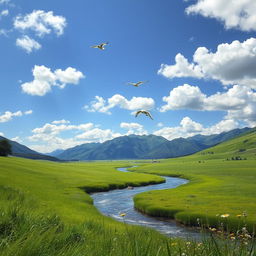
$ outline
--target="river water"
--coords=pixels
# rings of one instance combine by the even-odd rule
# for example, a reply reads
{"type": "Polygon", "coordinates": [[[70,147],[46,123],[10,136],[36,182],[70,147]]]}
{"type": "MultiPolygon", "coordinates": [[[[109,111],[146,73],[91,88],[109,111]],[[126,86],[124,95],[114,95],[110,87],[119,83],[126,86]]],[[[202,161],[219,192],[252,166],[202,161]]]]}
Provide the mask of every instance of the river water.
{"type": "MultiPolygon", "coordinates": [[[[147,191],[154,190],[167,189],[174,188],[183,184],[186,184],[188,181],[184,179],[172,177],[166,177],[165,175],[166,182],[159,184],[136,187],[132,189],[128,188],[124,189],[117,189],[106,192],[100,192],[91,194],[92,199],[93,197],[95,207],[103,214],[111,217],[119,221],[131,224],[145,226],[155,229],[161,233],[173,237],[179,237],[189,239],[200,239],[200,233],[192,229],[182,226],[178,224],[174,221],[167,221],[152,217],[144,215],[136,210],[134,208],[134,204],[133,199],[134,195],[147,191]],[[124,213],[126,214],[123,218],[118,214],[124,213]]],[[[118,168],[117,170],[124,172],[127,172],[127,168],[118,168]]]]}

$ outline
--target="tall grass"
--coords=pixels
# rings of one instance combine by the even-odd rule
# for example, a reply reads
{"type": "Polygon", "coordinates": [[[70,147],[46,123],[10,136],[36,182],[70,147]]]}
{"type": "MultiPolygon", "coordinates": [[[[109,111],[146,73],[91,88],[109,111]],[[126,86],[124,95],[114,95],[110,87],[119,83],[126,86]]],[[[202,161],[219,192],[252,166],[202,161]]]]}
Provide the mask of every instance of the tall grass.
{"type": "Polygon", "coordinates": [[[1,204],[0,235],[0,255],[5,256],[11,256],[15,255],[20,256],[59,256],[63,255],[68,256],[78,256],[83,255],[100,256],[104,255],[109,256],[166,256],[177,255],[181,256],[204,255],[242,256],[255,255],[254,245],[251,239],[243,240],[237,236],[236,241],[226,238],[214,236],[209,237],[203,236],[203,241],[187,241],[167,238],[149,229],[138,227],[132,227],[126,224],[118,225],[114,228],[106,223],[104,218],[97,220],[84,222],[79,225],[75,224],[71,225],[64,222],[56,215],[43,215],[33,214],[37,211],[33,199],[25,197],[23,193],[8,187],[0,186],[0,192],[1,196],[0,200],[1,204]]]}

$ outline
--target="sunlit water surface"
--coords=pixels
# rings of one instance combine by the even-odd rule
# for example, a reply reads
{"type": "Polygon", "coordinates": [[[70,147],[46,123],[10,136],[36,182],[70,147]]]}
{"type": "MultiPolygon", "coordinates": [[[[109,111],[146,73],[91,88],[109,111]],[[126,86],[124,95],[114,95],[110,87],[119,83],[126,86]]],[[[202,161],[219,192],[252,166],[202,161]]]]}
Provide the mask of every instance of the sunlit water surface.
{"type": "MultiPolygon", "coordinates": [[[[200,239],[200,233],[192,229],[187,228],[182,226],[178,224],[174,221],[167,221],[152,217],[144,215],[136,210],[134,209],[134,205],[133,198],[136,194],[152,190],[157,190],[174,188],[183,184],[186,184],[188,181],[184,179],[172,177],[164,177],[167,181],[164,183],[158,184],[138,187],[122,189],[118,189],[106,192],[93,193],[91,196],[94,200],[94,204],[101,213],[107,216],[109,216],[119,221],[131,224],[145,226],[155,229],[161,233],[168,236],[195,239],[200,239]],[[124,213],[126,214],[123,218],[118,214],[124,213]]],[[[123,172],[127,172],[127,168],[118,168],[118,170],[123,172]]]]}

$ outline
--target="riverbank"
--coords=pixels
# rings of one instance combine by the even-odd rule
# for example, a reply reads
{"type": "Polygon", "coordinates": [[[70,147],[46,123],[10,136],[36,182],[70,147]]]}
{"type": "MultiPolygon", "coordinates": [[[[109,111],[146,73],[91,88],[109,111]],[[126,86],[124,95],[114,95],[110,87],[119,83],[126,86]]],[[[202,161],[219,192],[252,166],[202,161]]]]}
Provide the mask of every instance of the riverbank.
{"type": "MultiPolygon", "coordinates": [[[[107,192],[94,193],[90,195],[93,198],[94,204],[100,212],[106,216],[110,216],[116,220],[127,223],[128,224],[139,225],[152,228],[168,236],[193,239],[201,240],[199,232],[194,232],[194,230],[185,228],[184,226],[178,225],[174,222],[170,222],[150,217],[135,210],[133,201],[133,197],[137,194],[147,191],[155,190],[168,189],[174,188],[182,185],[188,182],[188,181],[184,179],[167,177],[163,177],[166,181],[165,183],[136,187],[128,187],[125,189],[117,189],[107,192]]],[[[126,168],[118,168],[118,170],[128,173],[126,168]]]]}
{"type": "Polygon", "coordinates": [[[248,160],[245,162],[224,161],[221,159],[208,159],[201,163],[198,162],[202,160],[201,156],[197,157],[191,157],[163,161],[159,164],[153,166],[149,164],[137,168],[132,171],[154,174],[187,178],[191,181],[187,184],[172,190],[146,192],[135,196],[134,201],[136,209],[151,216],[168,218],[173,219],[185,225],[199,227],[199,226],[219,228],[221,224],[226,230],[235,231],[245,225],[249,229],[251,233],[255,230],[256,218],[255,212],[256,208],[256,189],[255,185],[256,171],[256,160],[248,160]]]}

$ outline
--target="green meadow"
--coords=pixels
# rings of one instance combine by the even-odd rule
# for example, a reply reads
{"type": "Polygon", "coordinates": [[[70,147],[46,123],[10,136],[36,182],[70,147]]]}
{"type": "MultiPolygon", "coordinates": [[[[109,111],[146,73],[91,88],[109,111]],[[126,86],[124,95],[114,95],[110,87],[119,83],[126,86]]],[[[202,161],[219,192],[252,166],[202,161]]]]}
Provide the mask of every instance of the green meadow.
{"type": "Polygon", "coordinates": [[[162,160],[158,163],[152,163],[148,161],[141,161],[138,168],[132,168],[134,172],[126,173],[118,172],[115,168],[130,166],[130,162],[126,161],[104,162],[82,162],[59,163],[10,157],[0,157],[0,256],[22,255],[26,256],[55,255],[78,255],[100,256],[105,255],[114,256],[121,255],[134,256],[207,255],[234,255],[255,255],[254,244],[248,231],[252,232],[256,219],[255,180],[256,176],[255,133],[244,136],[190,156],[174,159],[162,160]],[[218,229],[221,233],[210,237],[202,235],[202,241],[187,241],[168,238],[151,229],[127,225],[124,218],[123,223],[101,215],[95,207],[89,193],[99,191],[163,182],[164,180],[159,175],[179,176],[189,179],[190,182],[175,189],[147,192],[136,196],[135,201],[136,207],[140,210],[151,215],[172,218],[187,225],[204,226],[218,229]],[[239,232],[231,236],[226,232],[222,232],[225,228],[239,232]],[[225,218],[220,217],[224,214],[230,214],[225,218]],[[247,160],[231,160],[233,159],[243,159],[247,160]]]}
{"type": "Polygon", "coordinates": [[[141,172],[162,175],[183,177],[190,180],[189,183],[172,190],[153,191],[140,194],[135,197],[135,204],[137,209],[151,215],[172,218],[186,225],[198,226],[198,224],[215,228],[221,225],[230,230],[235,231],[245,223],[251,232],[255,230],[256,218],[256,133],[252,132],[248,134],[226,142],[211,148],[186,157],[164,160],[159,163],[154,164],[149,164],[136,168],[136,172],[141,172]]]}
{"type": "Polygon", "coordinates": [[[21,158],[8,158],[0,157],[0,186],[8,186],[17,189],[26,195],[34,198],[38,203],[38,207],[41,211],[52,212],[59,215],[66,220],[79,223],[96,215],[101,216],[94,207],[91,197],[85,192],[104,191],[117,188],[124,188],[128,186],[136,186],[162,182],[165,180],[157,175],[151,175],[131,173],[126,173],[118,172],[115,168],[129,165],[129,163],[121,162],[113,162],[81,163],[77,162],[67,163],[58,163],[46,161],[33,161],[21,158]],[[83,214],[86,210],[87,214],[83,214]]]}

